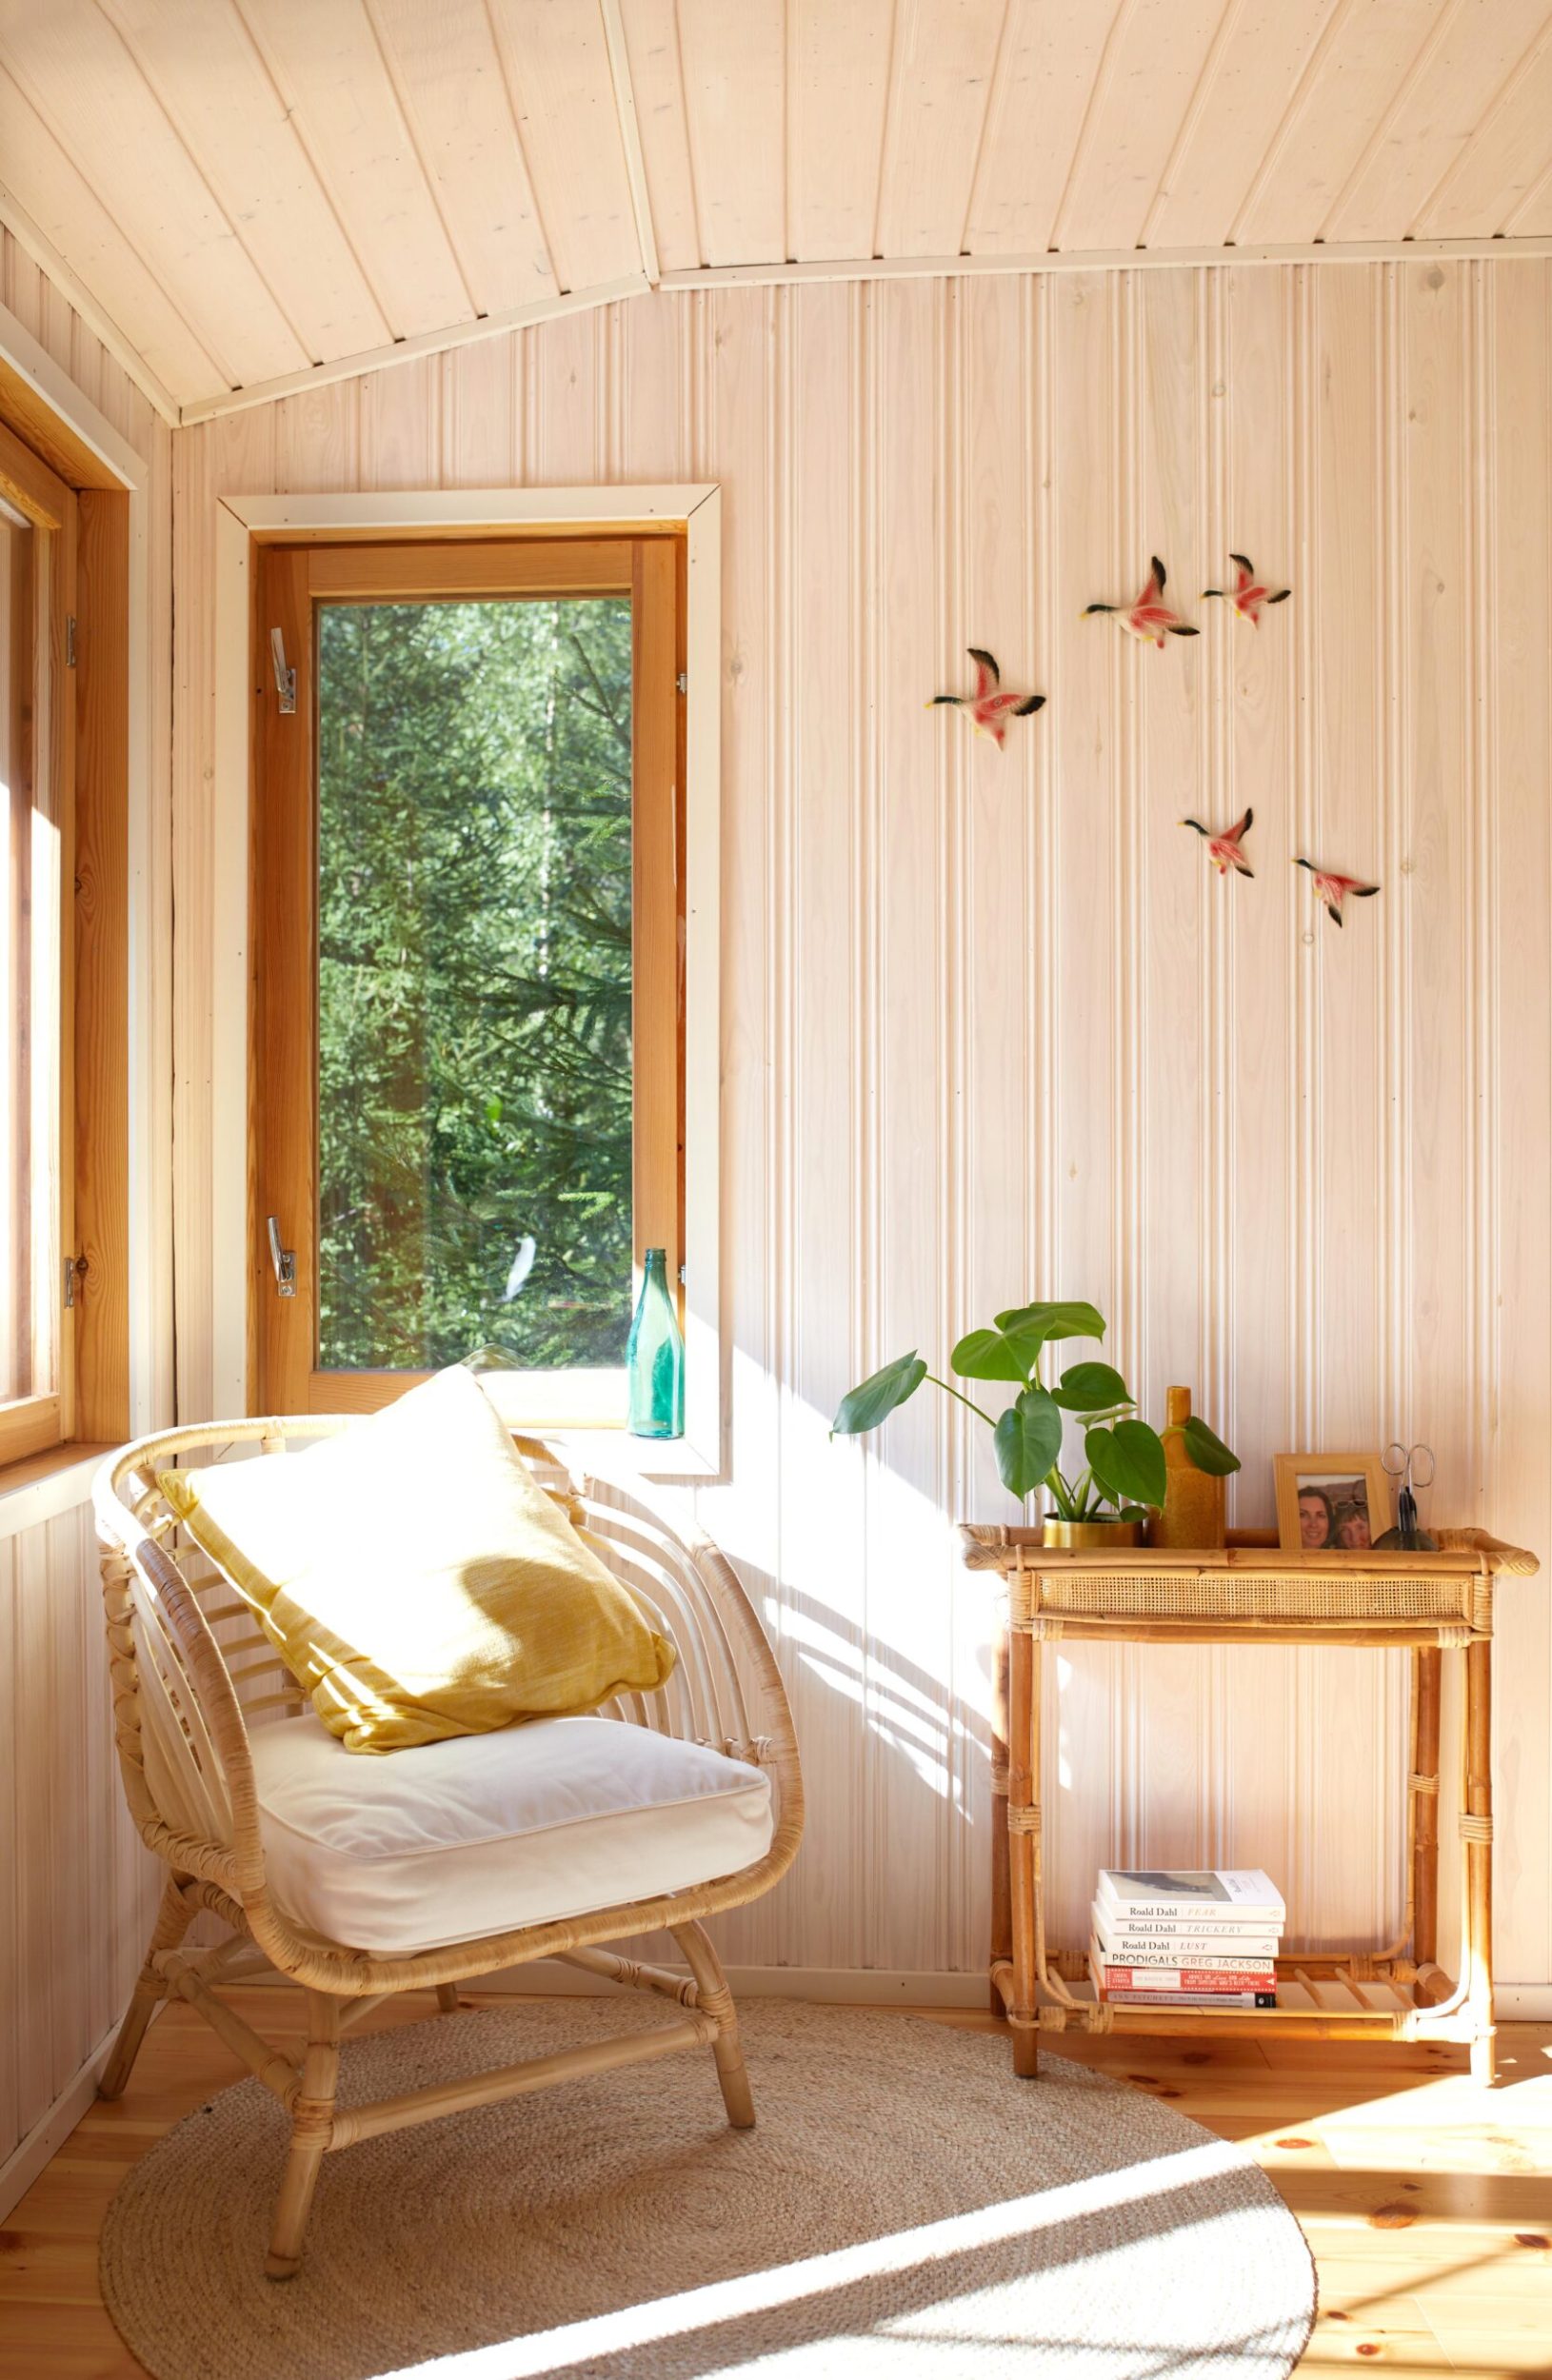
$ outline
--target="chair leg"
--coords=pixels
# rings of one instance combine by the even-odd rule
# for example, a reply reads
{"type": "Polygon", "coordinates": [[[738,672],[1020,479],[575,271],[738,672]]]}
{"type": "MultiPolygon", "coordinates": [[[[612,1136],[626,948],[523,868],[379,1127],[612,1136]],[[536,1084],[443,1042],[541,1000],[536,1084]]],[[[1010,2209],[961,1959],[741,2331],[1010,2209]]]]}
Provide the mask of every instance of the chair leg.
{"type": "Polygon", "coordinates": [[[150,1942],[127,2012],[98,2084],[98,2096],[110,2100],[120,2098],[127,2086],[147,2030],[156,2008],[167,1995],[167,1985],[152,1964],[158,1954],[176,1948],[191,1924],[193,1913],[185,1903],[179,1877],[168,1875],[150,1942]]]}
{"type": "Polygon", "coordinates": [[[698,1922],[670,1930],[697,1983],[698,2007],[716,2022],[718,2029],[712,2049],[728,2122],[735,2129],[751,2129],[757,2121],[743,2053],[735,2006],[719,1960],[707,1935],[698,1922]]]}
{"type": "Polygon", "coordinates": [[[455,2013],[460,2006],[458,1987],[451,1983],[443,1983],[435,1987],[436,1997],[439,2010],[444,2013],[455,2013]]]}
{"type": "Polygon", "coordinates": [[[291,2144],[275,2208],[272,2231],[265,2267],[267,2277],[275,2281],[291,2277],[300,2267],[304,2236],[321,2165],[331,2136],[339,2058],[340,2007],[336,1997],[308,1989],[308,2042],[303,2066],[301,2091],[293,2109],[291,2144]]]}

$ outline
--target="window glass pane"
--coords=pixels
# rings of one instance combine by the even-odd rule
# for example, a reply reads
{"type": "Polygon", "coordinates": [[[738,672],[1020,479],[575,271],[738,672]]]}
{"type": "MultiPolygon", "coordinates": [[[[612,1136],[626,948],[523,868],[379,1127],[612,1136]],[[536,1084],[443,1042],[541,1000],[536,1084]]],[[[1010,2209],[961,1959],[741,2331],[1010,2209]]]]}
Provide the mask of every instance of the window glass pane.
{"type": "Polygon", "coordinates": [[[47,1391],[52,1382],[34,1378],[33,1259],[30,1193],[33,1121],[30,883],[34,829],[31,775],[33,529],[21,517],[0,503],[0,1402],[47,1391]]]}
{"type": "Polygon", "coordinates": [[[318,614],[319,1195],[318,1360],[323,1368],[430,1368],[495,1341],[525,1369],[622,1364],[632,1291],[631,831],[631,619],[627,597],[320,605],[318,614]]]}

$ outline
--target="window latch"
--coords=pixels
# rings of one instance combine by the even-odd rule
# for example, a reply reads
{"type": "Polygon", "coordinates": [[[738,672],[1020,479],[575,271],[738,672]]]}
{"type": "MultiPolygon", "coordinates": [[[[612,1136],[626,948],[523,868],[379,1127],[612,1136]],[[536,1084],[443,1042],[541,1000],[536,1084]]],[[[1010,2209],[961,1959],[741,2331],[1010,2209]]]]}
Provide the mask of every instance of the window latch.
{"type": "Polygon", "coordinates": [[[277,1218],[271,1214],[268,1219],[268,1236],[270,1256],[276,1278],[277,1293],[281,1298],[293,1298],[296,1294],[295,1252],[283,1246],[277,1218]]]}
{"type": "Polygon", "coordinates": [[[78,1286],[84,1279],[88,1270],[88,1263],[84,1256],[71,1257],[68,1256],[63,1259],[63,1303],[67,1310],[73,1310],[77,1301],[78,1286]]]}
{"type": "Polygon", "coordinates": [[[278,711],[284,715],[296,713],[296,670],[287,664],[283,632],[278,625],[271,628],[270,642],[278,711]]]}

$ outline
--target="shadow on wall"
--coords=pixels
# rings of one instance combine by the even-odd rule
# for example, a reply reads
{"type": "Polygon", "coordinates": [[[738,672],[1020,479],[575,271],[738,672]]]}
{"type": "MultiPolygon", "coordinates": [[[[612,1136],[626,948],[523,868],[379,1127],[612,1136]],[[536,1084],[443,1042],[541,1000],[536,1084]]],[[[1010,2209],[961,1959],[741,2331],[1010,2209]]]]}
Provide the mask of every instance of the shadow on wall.
{"type": "Polygon", "coordinates": [[[739,1574],[773,1640],[791,1699],[803,1764],[806,1807],[806,1840],[793,1870],[756,1907],[723,1918],[718,1938],[728,1959],[740,1964],[919,1972],[978,1971],[985,1958],[989,1882],[991,1644],[989,1624],[973,1654],[979,1706],[857,1617],[737,1557],[739,1574]]]}

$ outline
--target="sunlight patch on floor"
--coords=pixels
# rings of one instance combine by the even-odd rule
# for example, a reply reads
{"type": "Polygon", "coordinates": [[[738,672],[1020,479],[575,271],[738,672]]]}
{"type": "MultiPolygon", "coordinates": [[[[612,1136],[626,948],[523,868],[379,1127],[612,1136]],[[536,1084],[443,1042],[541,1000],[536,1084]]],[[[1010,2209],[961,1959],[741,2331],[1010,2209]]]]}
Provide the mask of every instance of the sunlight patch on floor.
{"type": "MultiPolygon", "coordinates": [[[[587,2372],[597,2360],[733,2322],[891,2273],[905,2273],[994,2244],[1191,2187],[1234,2171],[1240,2155],[1230,2144],[1215,2141],[1121,2170],[1009,2199],[873,2240],[711,2284],[518,2339],[426,2360],[380,2373],[375,2380],[540,2380],[540,2375],[587,2372]]],[[[851,2330],[836,2343],[848,2373],[905,2371],[910,2322],[908,2317],[869,2341],[851,2330]]]]}

